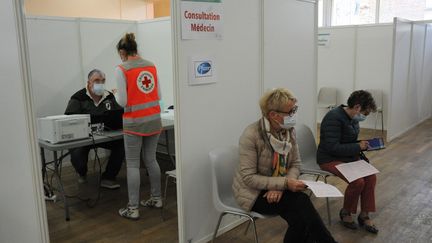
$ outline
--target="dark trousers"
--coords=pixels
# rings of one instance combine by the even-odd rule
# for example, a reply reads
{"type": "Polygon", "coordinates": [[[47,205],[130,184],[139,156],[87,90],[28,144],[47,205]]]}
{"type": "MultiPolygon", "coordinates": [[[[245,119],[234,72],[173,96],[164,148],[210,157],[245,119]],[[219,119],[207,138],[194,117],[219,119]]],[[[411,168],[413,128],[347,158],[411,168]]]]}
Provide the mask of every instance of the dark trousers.
{"type": "MultiPolygon", "coordinates": [[[[101,179],[114,180],[120,170],[125,157],[124,144],[123,140],[119,140],[110,142],[98,144],[97,146],[106,149],[111,150],[111,152],[105,171],[102,175],[101,179]]],[[[85,176],[87,173],[87,168],[88,156],[89,152],[94,146],[86,146],[70,150],[72,164],[76,171],[80,176],[85,176]]]]}
{"type": "Polygon", "coordinates": [[[335,241],[330,232],[328,231],[314,207],[308,196],[302,192],[293,192],[285,190],[281,199],[278,203],[268,203],[266,198],[263,197],[265,190],[263,190],[258,197],[252,209],[254,211],[263,214],[277,214],[283,218],[287,222],[289,226],[285,234],[284,243],[292,242],[295,243],[309,242],[324,243],[333,243],[335,241]]]}

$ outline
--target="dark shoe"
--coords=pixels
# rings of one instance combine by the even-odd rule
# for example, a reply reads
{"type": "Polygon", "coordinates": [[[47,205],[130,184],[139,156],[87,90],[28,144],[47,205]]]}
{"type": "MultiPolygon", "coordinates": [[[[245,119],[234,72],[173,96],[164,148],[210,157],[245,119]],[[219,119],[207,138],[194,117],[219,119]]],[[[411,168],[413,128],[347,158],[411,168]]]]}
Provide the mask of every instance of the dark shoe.
{"type": "Polygon", "coordinates": [[[350,216],[350,213],[346,211],[343,209],[341,209],[339,213],[340,218],[341,220],[341,224],[347,228],[352,229],[354,230],[358,228],[356,223],[354,221],[350,222],[345,221],[342,219],[346,216],[350,216]]]}
{"type": "Polygon", "coordinates": [[[375,225],[366,225],[365,222],[366,220],[370,220],[371,219],[367,216],[365,217],[360,217],[360,214],[358,217],[358,222],[360,226],[364,227],[365,230],[371,233],[376,234],[379,232],[379,231],[375,225]]]}

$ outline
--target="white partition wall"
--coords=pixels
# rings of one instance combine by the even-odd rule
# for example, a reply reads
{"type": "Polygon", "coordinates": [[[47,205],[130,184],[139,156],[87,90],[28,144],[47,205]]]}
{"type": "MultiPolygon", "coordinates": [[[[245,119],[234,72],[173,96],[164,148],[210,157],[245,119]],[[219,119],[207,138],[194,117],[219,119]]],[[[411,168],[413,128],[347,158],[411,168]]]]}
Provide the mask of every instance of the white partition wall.
{"type": "Polygon", "coordinates": [[[432,82],[432,74],[430,70],[431,64],[431,56],[430,52],[431,48],[430,26],[428,24],[399,19],[395,19],[394,24],[394,51],[392,81],[388,136],[389,141],[394,139],[431,116],[431,110],[432,102],[430,96],[432,89],[431,80],[432,82]]]}
{"type": "MultiPolygon", "coordinates": [[[[175,87],[177,103],[176,112],[177,119],[176,134],[177,170],[180,175],[178,182],[180,209],[179,207],[180,242],[207,242],[217,222],[218,212],[213,208],[210,163],[208,156],[209,151],[217,147],[238,144],[239,137],[246,126],[259,118],[258,100],[261,93],[260,79],[261,75],[260,66],[260,0],[237,0],[235,1],[223,1],[224,15],[224,31],[222,40],[181,40],[180,23],[175,21],[177,31],[175,36],[178,49],[175,57],[177,61],[176,70],[177,74],[175,87]],[[196,86],[188,86],[188,58],[193,55],[214,55],[217,68],[217,83],[208,85],[196,86]]],[[[173,19],[180,19],[179,1],[174,1],[173,19]]],[[[223,227],[229,226],[235,220],[232,218],[223,222],[223,227]]]]}
{"type": "MultiPolygon", "coordinates": [[[[180,242],[205,242],[209,241],[217,221],[218,213],[213,206],[212,195],[210,162],[208,156],[209,151],[217,147],[238,144],[238,139],[247,125],[260,119],[258,101],[264,89],[276,87],[287,87],[292,89],[299,97],[302,108],[300,121],[313,124],[315,120],[314,98],[316,90],[314,55],[315,56],[314,5],[305,1],[290,0],[286,1],[248,0],[237,0],[235,1],[223,1],[223,34],[221,40],[182,40],[180,28],[180,1],[173,1],[173,17],[175,32],[174,71],[176,106],[176,154],[178,175],[180,242]],[[211,55],[215,57],[217,80],[214,84],[195,86],[188,86],[188,59],[196,55],[211,55]]],[[[220,233],[230,229],[239,222],[237,217],[227,217],[222,223],[220,233]]]]}
{"type": "Polygon", "coordinates": [[[298,99],[299,111],[298,122],[306,124],[311,128],[315,127],[316,113],[311,111],[316,110],[316,97],[312,95],[316,93],[316,52],[315,35],[316,31],[315,26],[315,5],[307,2],[279,0],[264,1],[264,86],[265,90],[277,87],[286,87],[292,90],[298,99]]]}
{"type": "Polygon", "coordinates": [[[75,92],[83,87],[83,78],[80,53],[79,36],[79,30],[77,20],[69,18],[38,18],[32,17],[27,19],[27,28],[29,47],[30,64],[32,71],[32,81],[34,97],[34,106],[37,117],[52,115],[63,114],[70,96],[75,92]]]}
{"type": "MultiPolygon", "coordinates": [[[[347,98],[354,88],[354,84],[356,51],[356,29],[351,27],[337,27],[333,28],[319,28],[319,34],[329,34],[329,44],[326,46],[318,46],[317,82],[317,86],[318,92],[321,87],[333,87],[338,89],[338,98],[337,100],[338,104],[346,103],[347,98]]],[[[320,122],[328,110],[326,109],[319,109],[317,112],[317,122],[320,122]]],[[[314,99],[317,99],[317,92],[314,99]]]]}
{"type": "Polygon", "coordinates": [[[151,61],[156,65],[161,89],[163,105],[167,108],[169,106],[174,104],[173,91],[173,76],[172,53],[171,18],[167,17],[151,20],[138,22],[137,27],[137,36],[139,51],[143,57],[151,61]]]}
{"type": "MultiPolygon", "coordinates": [[[[384,102],[383,106],[384,114],[384,128],[387,126],[388,99],[390,92],[391,75],[392,65],[393,30],[392,25],[384,25],[350,26],[327,28],[321,28],[318,33],[330,33],[329,46],[318,46],[318,89],[321,87],[334,87],[338,89],[338,103],[345,104],[352,91],[360,89],[375,89],[382,90],[384,95],[384,102]]],[[[373,128],[375,121],[375,116],[370,116],[362,125],[362,127],[373,128]]],[[[317,120],[319,123],[327,110],[319,110],[317,120]]],[[[382,123],[379,119],[378,124],[382,123]]]]}
{"type": "Polygon", "coordinates": [[[87,80],[87,75],[91,70],[96,68],[102,70],[106,75],[106,87],[109,91],[116,87],[114,72],[116,65],[121,64],[121,59],[120,59],[116,49],[116,45],[126,32],[137,32],[137,26],[135,21],[104,20],[88,19],[78,19],[79,27],[79,41],[82,61],[81,59],[83,72],[82,83],[82,88],[87,80]]]}
{"type": "Polygon", "coordinates": [[[77,91],[86,86],[87,74],[96,67],[106,73],[106,88],[110,90],[116,87],[114,72],[115,68],[121,61],[116,50],[117,43],[126,32],[134,32],[139,46],[139,51],[142,56],[154,62],[157,67],[162,89],[162,97],[167,105],[173,105],[172,53],[170,18],[158,19],[143,22],[119,20],[90,19],[54,17],[26,17],[32,75],[35,97],[35,109],[37,117],[60,114],[64,112],[70,97],[77,91]]]}
{"type": "Polygon", "coordinates": [[[36,146],[32,143],[34,136],[31,118],[30,101],[28,85],[23,82],[25,75],[22,67],[25,61],[21,47],[23,42],[21,30],[17,20],[20,16],[18,8],[21,1],[6,0],[8,1],[0,1],[0,31],[2,35],[2,44],[0,50],[2,57],[0,64],[0,78],[2,85],[1,94],[0,111],[2,115],[0,130],[1,137],[0,142],[0,192],[1,196],[0,211],[0,242],[29,242],[40,243],[49,241],[46,215],[44,211],[45,204],[42,197],[42,180],[35,175],[40,172],[36,157],[36,146]]]}
{"type": "MultiPolygon", "coordinates": [[[[383,93],[384,130],[387,126],[388,108],[388,98],[390,93],[393,43],[392,40],[393,32],[392,25],[374,25],[370,26],[358,26],[357,32],[355,69],[354,90],[365,89],[372,89],[381,90],[383,93]]],[[[374,128],[376,115],[370,115],[366,121],[361,124],[362,127],[370,128],[374,128]]],[[[377,124],[381,124],[381,117],[377,116],[377,124]]],[[[380,130],[380,125],[376,128],[380,130]]]]}

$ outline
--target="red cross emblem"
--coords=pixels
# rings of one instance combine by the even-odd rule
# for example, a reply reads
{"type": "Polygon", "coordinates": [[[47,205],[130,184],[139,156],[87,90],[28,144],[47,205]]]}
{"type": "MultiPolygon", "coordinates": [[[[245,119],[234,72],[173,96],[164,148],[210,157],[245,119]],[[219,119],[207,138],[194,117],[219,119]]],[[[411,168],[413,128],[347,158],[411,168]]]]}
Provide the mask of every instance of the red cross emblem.
{"type": "Polygon", "coordinates": [[[147,94],[153,91],[156,85],[154,77],[152,73],[148,71],[144,71],[140,72],[137,78],[137,85],[139,90],[146,94],[147,94]]]}

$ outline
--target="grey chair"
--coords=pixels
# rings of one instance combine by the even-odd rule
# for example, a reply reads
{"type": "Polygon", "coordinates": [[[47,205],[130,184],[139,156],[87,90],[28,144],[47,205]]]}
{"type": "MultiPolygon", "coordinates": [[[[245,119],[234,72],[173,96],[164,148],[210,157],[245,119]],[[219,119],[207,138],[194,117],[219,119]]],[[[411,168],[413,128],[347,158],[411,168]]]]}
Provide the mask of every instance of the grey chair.
{"type": "Polygon", "coordinates": [[[170,171],[166,171],[165,173],[166,177],[165,182],[165,186],[163,200],[163,205],[161,210],[162,220],[164,220],[164,210],[167,200],[167,191],[169,179],[172,178],[172,180],[175,184],[176,182],[177,177],[176,172],[176,170],[172,170],[170,171]]]}
{"type": "Polygon", "coordinates": [[[239,152],[237,146],[231,146],[227,147],[219,148],[213,150],[208,154],[211,162],[213,194],[213,201],[216,209],[221,212],[214,232],[212,241],[214,241],[217,235],[220,225],[222,219],[225,215],[230,214],[246,218],[250,221],[245,232],[246,233],[251,223],[252,225],[255,242],[258,242],[258,238],[256,229],[255,220],[259,218],[266,218],[275,216],[277,215],[264,215],[254,212],[247,212],[240,208],[236,202],[232,190],[232,186],[233,178],[239,162],[239,152]]]}
{"type": "Polygon", "coordinates": [[[380,114],[381,126],[381,134],[383,138],[384,136],[384,124],[383,107],[383,103],[384,99],[383,98],[383,94],[382,90],[374,89],[368,89],[367,91],[371,93],[372,97],[373,97],[376,104],[377,110],[375,114],[374,135],[373,133],[374,138],[377,130],[378,117],[380,114]]]}
{"type": "Polygon", "coordinates": [[[337,105],[337,90],[336,88],[328,87],[321,87],[318,94],[318,108],[324,108],[330,110],[336,107],[337,105]]]}
{"type": "MultiPolygon", "coordinates": [[[[317,182],[321,178],[323,178],[324,182],[327,183],[327,177],[336,175],[320,169],[316,161],[316,157],[317,147],[315,139],[312,132],[310,128],[303,124],[299,124],[295,127],[296,131],[297,142],[302,162],[300,173],[315,176],[317,182]]],[[[327,207],[328,221],[329,225],[331,225],[331,215],[329,203],[329,198],[326,198],[327,207]]]]}

